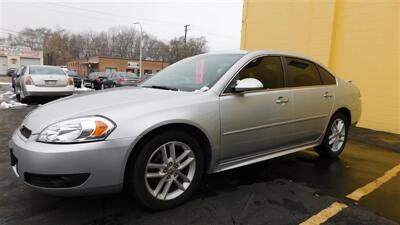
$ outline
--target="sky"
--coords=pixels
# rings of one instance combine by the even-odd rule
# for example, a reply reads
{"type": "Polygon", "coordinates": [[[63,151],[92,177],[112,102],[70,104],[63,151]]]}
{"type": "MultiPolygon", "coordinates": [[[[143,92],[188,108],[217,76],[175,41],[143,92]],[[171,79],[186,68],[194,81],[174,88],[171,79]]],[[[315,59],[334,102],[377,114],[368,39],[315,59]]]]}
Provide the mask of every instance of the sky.
{"type": "Polygon", "coordinates": [[[209,51],[236,50],[240,48],[240,40],[243,2],[239,0],[142,0],[121,1],[101,0],[68,1],[64,0],[42,1],[29,0],[21,1],[0,0],[0,36],[4,37],[9,33],[15,34],[25,27],[33,27],[64,28],[72,32],[89,31],[106,31],[109,27],[124,26],[135,26],[139,30],[139,25],[133,25],[134,22],[141,22],[144,32],[154,35],[159,39],[166,42],[172,38],[184,35],[184,25],[189,24],[188,37],[206,36],[208,43],[209,51]]]}

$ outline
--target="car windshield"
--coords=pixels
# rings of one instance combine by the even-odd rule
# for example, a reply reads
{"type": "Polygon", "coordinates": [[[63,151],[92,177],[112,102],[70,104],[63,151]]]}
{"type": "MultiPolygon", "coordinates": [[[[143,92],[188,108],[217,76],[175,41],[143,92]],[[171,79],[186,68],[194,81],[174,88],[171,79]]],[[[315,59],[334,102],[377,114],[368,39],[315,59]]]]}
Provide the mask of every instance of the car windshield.
{"type": "Polygon", "coordinates": [[[141,86],[145,87],[162,88],[174,90],[188,91],[192,91],[200,89],[203,87],[212,87],[217,80],[237,61],[245,54],[207,54],[205,55],[199,55],[182,60],[166,68],[144,82],[141,86]]]}
{"type": "Polygon", "coordinates": [[[111,76],[111,73],[105,72],[101,72],[97,74],[99,77],[103,78],[107,78],[111,76]]]}
{"type": "Polygon", "coordinates": [[[42,66],[41,67],[37,66],[32,66],[30,67],[29,68],[29,74],[32,75],[66,75],[66,74],[62,69],[58,67],[42,66]]]}
{"type": "Polygon", "coordinates": [[[91,73],[90,73],[88,77],[90,78],[88,79],[95,79],[96,76],[98,76],[98,72],[93,72],[91,73]]]}
{"type": "Polygon", "coordinates": [[[138,79],[138,76],[136,74],[132,73],[127,73],[123,76],[129,79],[138,79]]]}
{"type": "Polygon", "coordinates": [[[78,76],[77,72],[73,71],[68,71],[68,75],[71,76],[78,76]]]}

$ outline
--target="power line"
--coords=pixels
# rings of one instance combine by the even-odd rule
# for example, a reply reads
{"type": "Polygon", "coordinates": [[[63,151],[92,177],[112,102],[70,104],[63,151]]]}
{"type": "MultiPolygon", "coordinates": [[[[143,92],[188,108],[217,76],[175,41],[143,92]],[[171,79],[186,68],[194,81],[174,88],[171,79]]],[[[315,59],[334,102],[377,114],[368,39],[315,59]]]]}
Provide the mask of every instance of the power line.
{"type": "MultiPolygon", "coordinates": [[[[89,12],[103,15],[112,16],[113,18],[117,17],[122,18],[128,18],[131,20],[137,20],[148,21],[145,23],[153,23],[153,25],[160,25],[160,27],[165,28],[165,24],[170,24],[181,25],[181,23],[180,22],[170,21],[165,21],[153,20],[142,18],[135,17],[124,15],[115,14],[103,11],[88,9],[72,6],[57,3],[51,2],[46,2],[46,3],[58,6],[89,12]]],[[[219,38],[230,40],[231,40],[231,38],[223,35],[217,34],[203,30],[199,29],[197,29],[199,33],[206,34],[219,38]]],[[[196,27],[203,28],[199,26],[198,26],[196,27]]]]}
{"type": "Polygon", "coordinates": [[[180,23],[172,21],[164,21],[152,20],[144,18],[141,18],[124,15],[116,14],[103,11],[94,10],[92,9],[88,9],[72,6],[62,4],[51,2],[46,2],[46,3],[54,5],[63,7],[68,8],[94,13],[116,17],[124,18],[128,18],[131,20],[138,20],[147,21],[151,23],[155,23],[164,24],[168,23],[169,24],[173,23],[181,25],[180,24],[180,23]]]}
{"type": "Polygon", "coordinates": [[[14,33],[20,33],[20,32],[9,29],[5,28],[0,28],[0,30],[2,30],[14,33]]]}

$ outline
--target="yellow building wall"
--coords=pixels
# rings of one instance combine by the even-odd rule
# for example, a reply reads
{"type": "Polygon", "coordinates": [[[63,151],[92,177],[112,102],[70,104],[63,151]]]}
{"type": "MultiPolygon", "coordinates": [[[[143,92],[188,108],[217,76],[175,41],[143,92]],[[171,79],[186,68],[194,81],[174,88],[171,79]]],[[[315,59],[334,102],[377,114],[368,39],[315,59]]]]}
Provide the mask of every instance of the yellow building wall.
{"type": "Polygon", "coordinates": [[[247,50],[272,49],[296,52],[309,56],[328,66],[337,75],[345,79],[351,79],[360,88],[363,108],[361,119],[358,126],[396,133],[400,133],[400,18],[400,1],[394,0],[363,0],[310,0],[288,1],[256,0],[244,0],[241,48],[247,50]]]}

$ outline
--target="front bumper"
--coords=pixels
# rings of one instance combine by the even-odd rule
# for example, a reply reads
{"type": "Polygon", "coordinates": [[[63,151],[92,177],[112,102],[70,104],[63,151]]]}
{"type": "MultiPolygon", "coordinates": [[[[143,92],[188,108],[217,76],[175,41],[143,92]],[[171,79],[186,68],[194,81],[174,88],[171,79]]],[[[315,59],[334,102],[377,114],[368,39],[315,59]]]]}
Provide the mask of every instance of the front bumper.
{"type": "Polygon", "coordinates": [[[117,192],[122,190],[125,166],[134,138],[126,138],[87,143],[73,144],[51,144],[36,142],[37,135],[32,134],[29,140],[22,136],[17,129],[10,141],[9,145],[11,152],[13,168],[16,175],[26,184],[34,188],[48,193],[60,195],[82,195],[117,192]],[[63,185],[62,181],[75,178],[79,175],[83,175],[83,177],[78,177],[78,184],[75,179],[71,181],[77,186],[71,185],[63,185]],[[51,177],[50,183],[54,186],[49,185],[43,182],[48,182],[51,177]]]}

